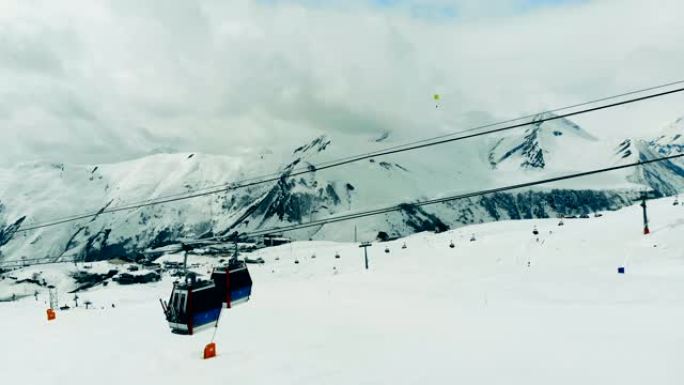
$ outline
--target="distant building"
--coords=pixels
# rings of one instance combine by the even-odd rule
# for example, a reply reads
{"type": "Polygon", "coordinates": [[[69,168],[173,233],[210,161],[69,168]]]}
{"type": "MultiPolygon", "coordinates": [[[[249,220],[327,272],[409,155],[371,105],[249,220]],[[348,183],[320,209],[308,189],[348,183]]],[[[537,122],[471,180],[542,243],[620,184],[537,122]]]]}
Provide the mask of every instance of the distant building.
{"type": "Polygon", "coordinates": [[[293,242],[292,241],[291,239],[286,237],[282,236],[282,234],[267,234],[263,236],[262,240],[262,244],[266,247],[277,246],[289,243],[293,242]]]}

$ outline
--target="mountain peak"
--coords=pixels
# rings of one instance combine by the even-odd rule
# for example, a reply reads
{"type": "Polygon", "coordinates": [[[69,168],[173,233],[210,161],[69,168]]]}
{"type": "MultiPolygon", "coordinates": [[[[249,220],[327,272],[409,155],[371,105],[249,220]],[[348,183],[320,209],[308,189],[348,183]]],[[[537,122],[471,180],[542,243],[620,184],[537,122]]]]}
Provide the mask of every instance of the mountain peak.
{"type": "Polygon", "coordinates": [[[549,111],[535,116],[522,133],[518,130],[500,139],[494,144],[489,153],[489,162],[492,168],[498,168],[502,163],[514,161],[517,167],[525,169],[544,169],[549,161],[548,155],[559,151],[565,148],[581,146],[587,142],[596,142],[597,139],[569,119],[561,118],[549,111]]]}
{"type": "Polygon", "coordinates": [[[673,122],[665,126],[661,131],[659,136],[653,141],[661,145],[671,144],[675,144],[684,145],[684,117],[681,117],[673,122]]]}
{"type": "Polygon", "coordinates": [[[304,154],[312,150],[316,150],[316,152],[321,152],[325,150],[327,146],[331,144],[331,140],[325,135],[321,135],[313,140],[309,143],[298,148],[294,150],[293,154],[297,154],[299,153],[304,154]]]}

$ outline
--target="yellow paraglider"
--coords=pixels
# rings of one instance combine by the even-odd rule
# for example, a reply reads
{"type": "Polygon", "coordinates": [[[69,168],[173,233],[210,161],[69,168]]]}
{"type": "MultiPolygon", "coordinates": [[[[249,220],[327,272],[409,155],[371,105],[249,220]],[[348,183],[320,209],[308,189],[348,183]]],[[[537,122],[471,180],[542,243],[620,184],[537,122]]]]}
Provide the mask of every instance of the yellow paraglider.
{"type": "Polygon", "coordinates": [[[434,94],[433,97],[435,104],[435,108],[439,108],[440,99],[441,99],[440,95],[438,94],[434,94]]]}

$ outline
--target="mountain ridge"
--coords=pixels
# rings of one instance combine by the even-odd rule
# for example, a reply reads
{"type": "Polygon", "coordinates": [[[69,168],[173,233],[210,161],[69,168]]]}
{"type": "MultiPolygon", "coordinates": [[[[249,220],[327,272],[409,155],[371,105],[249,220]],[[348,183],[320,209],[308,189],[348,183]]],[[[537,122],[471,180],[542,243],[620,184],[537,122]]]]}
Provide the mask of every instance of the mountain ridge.
{"type": "MultiPolygon", "coordinates": [[[[423,150],[370,159],[323,171],[316,170],[316,165],[349,156],[348,149],[371,152],[396,144],[389,132],[380,141],[322,135],[288,152],[275,149],[252,156],[234,157],[196,153],[158,154],[120,163],[93,165],[72,165],[56,162],[37,162],[0,170],[0,247],[0,259],[16,260],[22,257],[77,258],[92,260],[139,254],[143,250],[167,245],[183,238],[225,236],[233,232],[246,232],[305,222],[344,213],[403,203],[401,211],[356,221],[361,238],[370,239],[382,233],[395,237],[421,231],[430,231],[495,220],[574,215],[619,208],[630,203],[643,189],[653,189],[660,195],[672,195],[684,189],[684,169],[681,162],[665,162],[585,180],[569,181],[533,189],[473,198],[422,208],[416,207],[412,202],[564,174],[606,164],[619,164],[648,159],[680,151],[679,125],[650,140],[629,138],[608,151],[602,151],[606,146],[569,119],[534,123],[520,132],[510,132],[484,140],[466,140],[423,150]],[[210,187],[227,186],[255,175],[277,175],[276,181],[167,204],[145,207],[127,212],[97,215],[90,219],[23,233],[16,232],[20,225],[28,226],[80,212],[87,206],[95,212],[129,203],[177,194],[200,192],[210,187]],[[292,177],[293,171],[302,169],[312,172],[292,177]],[[593,156],[576,157],[578,149],[593,156]]],[[[291,237],[298,239],[350,240],[352,232],[345,223],[292,232],[291,237]]]]}

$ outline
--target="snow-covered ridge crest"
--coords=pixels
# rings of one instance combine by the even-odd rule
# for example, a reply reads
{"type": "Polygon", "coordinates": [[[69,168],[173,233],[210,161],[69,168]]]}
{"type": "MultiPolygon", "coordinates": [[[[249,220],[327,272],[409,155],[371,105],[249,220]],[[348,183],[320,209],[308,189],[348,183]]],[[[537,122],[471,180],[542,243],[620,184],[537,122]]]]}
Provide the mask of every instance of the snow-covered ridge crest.
{"type": "MultiPolygon", "coordinates": [[[[680,118],[667,125],[653,138],[627,138],[615,148],[615,155],[619,163],[625,163],[641,161],[684,153],[684,118],[680,118]]],[[[651,164],[632,170],[627,178],[634,183],[644,185],[665,195],[673,195],[684,190],[684,161],[680,159],[674,159],[655,164],[651,164]]]]}
{"type": "Polygon", "coordinates": [[[516,130],[496,140],[489,152],[488,158],[491,168],[507,167],[506,163],[510,164],[509,168],[519,167],[525,169],[535,168],[542,169],[548,166],[555,156],[566,148],[570,148],[574,150],[588,146],[592,146],[597,139],[573,122],[565,118],[559,118],[555,114],[547,112],[536,116],[532,119],[533,123],[525,127],[523,131],[516,130]],[[558,118],[551,121],[547,119],[558,118]]]}

